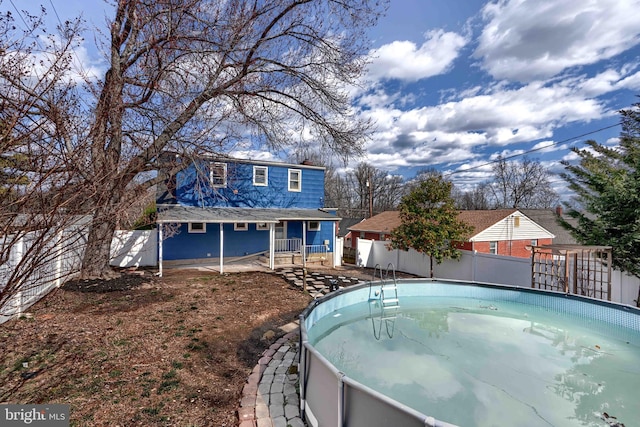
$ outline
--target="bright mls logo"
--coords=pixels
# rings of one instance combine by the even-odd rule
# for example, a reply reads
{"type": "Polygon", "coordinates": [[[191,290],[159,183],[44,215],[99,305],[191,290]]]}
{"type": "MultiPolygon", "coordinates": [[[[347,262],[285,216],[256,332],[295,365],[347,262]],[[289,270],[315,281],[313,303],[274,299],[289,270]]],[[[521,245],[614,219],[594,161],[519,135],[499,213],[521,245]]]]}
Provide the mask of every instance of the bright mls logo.
{"type": "Polygon", "coordinates": [[[4,404],[0,406],[0,425],[9,427],[12,426],[23,426],[27,425],[34,426],[59,427],[69,427],[69,405],[56,404],[46,405],[32,405],[4,404]]]}

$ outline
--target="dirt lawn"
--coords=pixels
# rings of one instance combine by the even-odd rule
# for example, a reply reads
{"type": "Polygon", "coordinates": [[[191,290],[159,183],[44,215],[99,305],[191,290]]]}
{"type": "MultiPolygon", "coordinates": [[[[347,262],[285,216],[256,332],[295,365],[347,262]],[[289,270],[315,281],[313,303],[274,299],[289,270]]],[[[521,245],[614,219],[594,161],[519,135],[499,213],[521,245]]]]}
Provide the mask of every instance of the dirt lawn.
{"type": "MultiPolygon", "coordinates": [[[[114,281],[70,283],[53,292],[28,311],[28,316],[0,325],[0,403],[70,404],[71,426],[238,426],[237,411],[242,387],[263,350],[284,334],[278,327],[293,321],[312,300],[309,296],[289,286],[280,276],[270,273],[235,273],[223,274],[172,270],[161,279],[150,276],[128,275],[114,281]]],[[[371,279],[370,271],[356,269],[348,272],[349,276],[371,279]]]]}

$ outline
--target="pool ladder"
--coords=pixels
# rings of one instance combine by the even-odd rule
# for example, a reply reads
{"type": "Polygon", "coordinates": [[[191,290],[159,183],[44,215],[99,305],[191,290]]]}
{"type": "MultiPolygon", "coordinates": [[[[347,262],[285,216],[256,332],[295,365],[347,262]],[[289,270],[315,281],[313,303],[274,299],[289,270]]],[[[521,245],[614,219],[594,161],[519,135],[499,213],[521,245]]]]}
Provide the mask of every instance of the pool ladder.
{"type": "Polygon", "coordinates": [[[382,324],[384,323],[387,336],[392,339],[395,327],[395,321],[399,307],[399,300],[397,292],[397,285],[394,264],[389,263],[385,272],[378,263],[375,267],[372,280],[369,283],[369,308],[375,340],[380,340],[382,331],[382,324]],[[374,291],[374,298],[372,298],[372,292],[373,284],[376,280],[376,275],[379,271],[380,286],[379,291],[374,291]],[[379,315],[374,315],[373,310],[374,305],[379,306],[380,310],[379,315]]]}

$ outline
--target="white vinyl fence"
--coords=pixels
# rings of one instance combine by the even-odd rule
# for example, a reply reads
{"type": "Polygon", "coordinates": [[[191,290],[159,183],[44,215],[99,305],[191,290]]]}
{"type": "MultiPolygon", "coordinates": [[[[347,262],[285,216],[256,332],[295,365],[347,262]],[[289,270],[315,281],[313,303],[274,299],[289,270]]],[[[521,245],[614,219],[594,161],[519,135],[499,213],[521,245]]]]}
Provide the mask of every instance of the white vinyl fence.
{"type": "MultiPolygon", "coordinates": [[[[531,287],[531,259],[503,256],[466,251],[462,251],[462,256],[459,261],[447,260],[441,264],[434,264],[434,277],[444,279],[501,284],[523,287],[531,287]]],[[[385,270],[389,263],[395,266],[396,270],[424,277],[430,277],[430,258],[414,250],[404,251],[387,249],[387,242],[359,239],[356,260],[357,266],[372,268],[379,264],[385,270]]],[[[640,279],[613,269],[612,278],[611,301],[636,306],[640,284],[640,279]]]]}
{"type": "Polygon", "coordinates": [[[114,235],[111,246],[111,258],[110,265],[118,267],[131,267],[156,266],[158,263],[158,235],[156,230],[133,231],[121,230],[117,230],[114,235]]]}
{"type": "Polygon", "coordinates": [[[62,285],[65,281],[79,270],[86,242],[85,235],[80,227],[72,227],[54,234],[41,231],[29,232],[20,237],[8,236],[3,239],[2,244],[7,245],[4,249],[8,252],[8,260],[0,266],[0,289],[4,289],[10,281],[17,284],[16,289],[0,307],[0,324],[18,314],[36,302],[54,288],[62,285]]]}
{"type": "MultiPolygon", "coordinates": [[[[79,272],[86,243],[86,228],[75,227],[60,231],[56,236],[49,236],[40,232],[29,232],[20,237],[9,236],[0,241],[0,245],[10,245],[8,261],[0,266],[0,289],[4,288],[13,275],[19,277],[19,290],[0,306],[0,324],[21,313],[53,289],[59,286],[79,272]]],[[[157,265],[157,234],[155,230],[145,231],[119,231],[115,233],[111,246],[111,265],[119,267],[128,267],[153,266],[157,265]]]]}
{"type": "MultiPolygon", "coordinates": [[[[21,268],[25,273],[20,283],[21,289],[0,307],[0,324],[21,313],[53,289],[60,286],[79,271],[86,242],[86,233],[75,227],[48,239],[43,257],[29,263],[30,249],[41,236],[36,232],[28,233],[13,243],[8,261],[0,266],[0,289],[4,288],[11,275],[21,268]]],[[[531,287],[531,260],[463,251],[460,261],[448,261],[434,265],[434,277],[446,279],[503,284],[524,287],[531,287]]],[[[356,260],[357,265],[372,268],[379,264],[385,269],[390,262],[397,270],[425,277],[429,277],[430,267],[429,258],[413,250],[408,251],[388,250],[385,242],[359,239],[356,260]]],[[[144,231],[116,231],[111,246],[111,265],[119,267],[157,266],[157,230],[144,231]]],[[[635,306],[640,284],[640,279],[615,270],[612,274],[612,284],[611,301],[635,306]]],[[[6,240],[0,240],[0,245],[5,245],[6,240]]]]}

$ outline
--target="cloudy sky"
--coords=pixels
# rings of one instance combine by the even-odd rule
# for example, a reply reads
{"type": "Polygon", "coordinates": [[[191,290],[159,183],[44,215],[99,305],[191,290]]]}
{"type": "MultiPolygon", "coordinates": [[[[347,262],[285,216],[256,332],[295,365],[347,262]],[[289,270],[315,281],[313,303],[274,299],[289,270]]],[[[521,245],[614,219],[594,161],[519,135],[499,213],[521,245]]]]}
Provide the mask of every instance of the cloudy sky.
{"type": "MultiPolygon", "coordinates": [[[[500,154],[507,156],[530,152],[529,157],[539,160],[553,172],[562,171],[560,160],[573,158],[569,150],[572,146],[582,147],[587,138],[614,145],[620,132],[617,111],[639,100],[640,88],[640,0],[463,0],[392,0],[388,13],[370,33],[373,44],[370,68],[354,101],[359,110],[377,123],[376,132],[367,147],[365,160],[379,168],[411,178],[421,169],[433,167],[441,170],[464,189],[486,178],[491,169],[490,162],[500,154]]],[[[103,3],[98,0],[41,0],[49,9],[52,4],[62,19],[82,12],[90,22],[102,27],[104,20],[103,3]]],[[[33,0],[12,0],[17,6],[29,8],[42,2],[33,0]]],[[[564,183],[558,178],[552,181],[560,192],[564,183]]],[[[12,8],[12,3],[5,0],[1,8],[12,8]]]]}
{"type": "MultiPolygon", "coordinates": [[[[620,127],[595,132],[619,122],[617,111],[639,100],[635,95],[640,94],[640,21],[637,17],[640,0],[514,0],[488,1],[393,0],[388,14],[372,34],[375,48],[366,90],[356,102],[377,121],[378,130],[367,150],[369,161],[375,165],[410,177],[419,169],[432,165],[450,174],[455,183],[465,186],[483,178],[490,169],[488,163],[500,154],[507,156],[539,149],[527,155],[539,160],[553,171],[561,171],[560,159],[573,159],[569,149],[573,146],[581,147],[586,139],[615,143],[620,127]]],[[[560,188],[563,184],[559,178],[555,182],[560,188]]]]}

